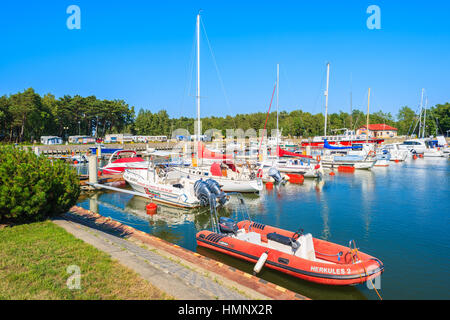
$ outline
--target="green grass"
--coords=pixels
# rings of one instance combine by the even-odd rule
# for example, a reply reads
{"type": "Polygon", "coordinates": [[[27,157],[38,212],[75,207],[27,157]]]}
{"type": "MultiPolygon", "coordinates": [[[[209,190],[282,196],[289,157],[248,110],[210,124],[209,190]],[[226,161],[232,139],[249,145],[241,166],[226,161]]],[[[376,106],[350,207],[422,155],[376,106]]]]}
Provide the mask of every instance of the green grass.
{"type": "Polygon", "coordinates": [[[77,299],[168,299],[172,298],[150,284],[134,272],[121,265],[102,252],[78,239],[50,221],[45,221],[0,229],[0,299],[77,299]],[[81,289],[69,289],[66,282],[72,274],[67,273],[67,266],[76,265],[81,269],[81,289]]]}

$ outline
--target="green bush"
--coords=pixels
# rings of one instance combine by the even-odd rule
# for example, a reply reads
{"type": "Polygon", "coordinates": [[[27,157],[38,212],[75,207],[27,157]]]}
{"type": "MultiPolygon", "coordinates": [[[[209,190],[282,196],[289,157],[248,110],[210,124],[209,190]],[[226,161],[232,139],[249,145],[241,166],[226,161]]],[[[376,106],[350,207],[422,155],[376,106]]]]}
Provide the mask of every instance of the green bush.
{"type": "Polygon", "coordinates": [[[61,161],[48,159],[42,155],[38,157],[32,152],[27,149],[17,148],[10,146],[0,147],[0,223],[19,223],[44,220],[44,219],[58,215],[65,212],[76,203],[80,192],[79,180],[75,169],[69,165],[61,161]]]}

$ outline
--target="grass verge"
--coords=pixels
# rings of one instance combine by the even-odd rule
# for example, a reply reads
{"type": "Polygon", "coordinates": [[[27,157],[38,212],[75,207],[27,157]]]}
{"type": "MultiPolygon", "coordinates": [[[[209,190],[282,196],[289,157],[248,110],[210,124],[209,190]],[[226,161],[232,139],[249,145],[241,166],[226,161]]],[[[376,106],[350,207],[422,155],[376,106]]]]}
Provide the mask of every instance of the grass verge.
{"type": "Polygon", "coordinates": [[[113,260],[105,253],[78,239],[50,221],[45,221],[0,229],[0,299],[56,299],[108,299],[170,299],[172,298],[153,286],[134,272],[113,260]],[[80,289],[70,289],[66,283],[73,284],[74,274],[68,273],[67,268],[74,265],[80,268],[80,289]]]}

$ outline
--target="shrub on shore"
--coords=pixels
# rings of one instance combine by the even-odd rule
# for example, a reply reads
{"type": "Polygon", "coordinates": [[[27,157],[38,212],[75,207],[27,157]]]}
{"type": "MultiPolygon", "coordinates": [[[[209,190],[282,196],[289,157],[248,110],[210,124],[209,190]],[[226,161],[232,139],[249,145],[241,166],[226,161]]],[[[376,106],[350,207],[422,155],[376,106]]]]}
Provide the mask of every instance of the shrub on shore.
{"type": "Polygon", "coordinates": [[[66,211],[75,204],[80,193],[79,181],[76,171],[69,165],[61,161],[52,161],[42,155],[38,157],[32,152],[27,149],[17,148],[10,146],[0,147],[0,223],[20,223],[43,220],[60,214],[66,211]]]}

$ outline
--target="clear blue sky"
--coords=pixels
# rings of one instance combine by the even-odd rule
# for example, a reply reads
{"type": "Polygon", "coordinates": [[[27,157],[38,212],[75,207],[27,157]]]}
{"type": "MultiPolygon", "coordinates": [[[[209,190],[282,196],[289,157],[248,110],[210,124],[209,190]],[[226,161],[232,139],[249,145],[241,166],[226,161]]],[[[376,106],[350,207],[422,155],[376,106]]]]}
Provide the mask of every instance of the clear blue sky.
{"type": "Polygon", "coordinates": [[[425,88],[431,105],[450,101],[450,22],[450,5],[448,1],[367,1],[361,0],[349,1],[212,1],[75,1],[2,1],[0,8],[0,95],[13,93],[32,87],[41,94],[50,92],[59,97],[65,94],[95,95],[102,99],[123,99],[138,110],[143,108],[155,111],[165,108],[172,117],[195,116],[195,74],[189,72],[192,60],[196,13],[203,8],[202,19],[213,50],[226,92],[225,98],[205,37],[202,33],[202,116],[256,112],[266,112],[276,77],[276,64],[280,63],[280,110],[302,109],[314,113],[323,112],[326,66],[328,60],[331,64],[329,99],[329,112],[349,111],[351,77],[354,108],[365,109],[367,102],[367,87],[371,87],[371,112],[382,110],[396,115],[400,106],[407,105],[415,109],[420,101],[420,89],[425,88]],[[74,4],[81,8],[81,30],[70,30],[66,27],[67,7],[74,4]],[[381,10],[381,30],[369,30],[366,25],[368,5],[377,4],[381,10]]]}

